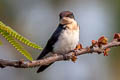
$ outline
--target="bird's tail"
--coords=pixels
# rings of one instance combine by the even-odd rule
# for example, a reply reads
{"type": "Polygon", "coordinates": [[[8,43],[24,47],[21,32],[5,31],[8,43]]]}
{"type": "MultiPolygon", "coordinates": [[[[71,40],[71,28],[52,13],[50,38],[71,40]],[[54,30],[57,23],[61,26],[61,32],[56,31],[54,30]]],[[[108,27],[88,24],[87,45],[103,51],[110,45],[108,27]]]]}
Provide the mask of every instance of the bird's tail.
{"type": "Polygon", "coordinates": [[[48,65],[44,65],[40,67],[37,71],[37,73],[42,72],[43,71],[51,65],[54,63],[52,63],[48,65]]]}
{"type": "MultiPolygon", "coordinates": [[[[45,50],[43,50],[43,51],[37,59],[38,60],[42,59],[46,56],[49,55],[49,51],[45,50]]],[[[43,71],[51,65],[54,63],[51,63],[51,64],[40,66],[41,67],[37,70],[37,74],[38,73],[43,71]]]]}

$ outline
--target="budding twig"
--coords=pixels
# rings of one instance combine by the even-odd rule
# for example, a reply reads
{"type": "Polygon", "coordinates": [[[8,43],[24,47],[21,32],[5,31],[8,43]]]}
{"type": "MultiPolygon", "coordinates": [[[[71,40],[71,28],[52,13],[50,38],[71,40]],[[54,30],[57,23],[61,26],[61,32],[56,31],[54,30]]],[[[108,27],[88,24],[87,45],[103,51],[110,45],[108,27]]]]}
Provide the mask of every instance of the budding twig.
{"type": "MultiPolygon", "coordinates": [[[[65,60],[64,59],[65,56],[67,59],[67,60],[72,59],[73,56],[73,52],[69,52],[68,54],[62,55],[54,55],[40,60],[28,61],[20,60],[12,61],[0,59],[0,67],[3,68],[7,67],[7,66],[11,67],[20,68],[28,68],[35,67],[43,65],[47,65],[54,62],[59,61],[65,60]]],[[[104,53],[104,56],[107,56],[108,55],[108,51],[110,50],[109,48],[120,46],[120,34],[118,33],[114,35],[114,37],[113,41],[112,41],[108,43],[108,42],[107,38],[103,36],[101,37],[97,40],[92,40],[92,45],[88,47],[84,48],[79,48],[81,49],[75,50],[76,57],[77,56],[90,53],[97,53],[99,54],[104,53]]]]}

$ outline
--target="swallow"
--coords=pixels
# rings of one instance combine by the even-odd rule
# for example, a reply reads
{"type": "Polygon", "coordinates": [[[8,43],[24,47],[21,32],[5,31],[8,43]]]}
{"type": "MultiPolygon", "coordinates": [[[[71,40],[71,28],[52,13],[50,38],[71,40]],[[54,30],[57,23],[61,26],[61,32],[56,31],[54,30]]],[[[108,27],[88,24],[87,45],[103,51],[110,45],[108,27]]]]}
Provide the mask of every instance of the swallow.
{"type": "MultiPolygon", "coordinates": [[[[57,28],[48,41],[45,47],[37,59],[37,60],[45,58],[47,56],[55,53],[63,55],[68,53],[70,51],[74,50],[76,47],[78,43],[79,45],[79,26],[76,21],[72,12],[68,11],[64,11],[60,13],[59,16],[59,24],[57,28]]],[[[40,66],[40,67],[37,72],[38,73],[43,71],[51,65],[54,63],[52,63],[48,65],[40,66]]]]}

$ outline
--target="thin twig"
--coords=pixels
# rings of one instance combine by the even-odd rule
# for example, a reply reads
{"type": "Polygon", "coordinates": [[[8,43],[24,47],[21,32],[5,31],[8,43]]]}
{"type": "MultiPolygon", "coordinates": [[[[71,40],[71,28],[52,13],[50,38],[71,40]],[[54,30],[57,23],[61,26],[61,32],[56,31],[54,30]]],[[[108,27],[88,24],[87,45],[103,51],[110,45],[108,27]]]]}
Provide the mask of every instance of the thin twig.
{"type": "MultiPolygon", "coordinates": [[[[67,54],[63,56],[64,55],[54,55],[40,60],[28,61],[21,60],[17,61],[18,60],[14,61],[0,59],[0,67],[3,68],[7,67],[7,66],[11,67],[20,68],[28,68],[35,67],[43,65],[47,65],[53,62],[65,60],[64,59],[65,56],[67,59],[68,60],[72,58],[72,56],[73,52],[71,52],[67,54]]],[[[103,47],[95,47],[91,48],[89,47],[83,48],[79,50],[76,51],[76,56],[77,56],[89,53],[99,53],[99,54],[104,52],[105,49],[115,47],[120,46],[120,41],[114,40],[112,42],[106,43],[108,44],[101,46],[103,47]]]]}

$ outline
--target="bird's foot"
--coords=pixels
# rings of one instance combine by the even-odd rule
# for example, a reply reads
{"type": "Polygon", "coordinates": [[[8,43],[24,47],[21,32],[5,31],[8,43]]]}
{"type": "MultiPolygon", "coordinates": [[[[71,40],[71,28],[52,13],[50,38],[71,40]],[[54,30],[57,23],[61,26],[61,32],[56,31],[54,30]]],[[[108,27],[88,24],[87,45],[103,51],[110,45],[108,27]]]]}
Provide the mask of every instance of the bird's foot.
{"type": "Polygon", "coordinates": [[[69,57],[65,54],[63,54],[64,61],[65,60],[69,60],[69,57]]]}

